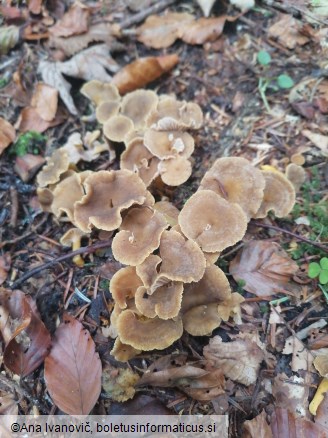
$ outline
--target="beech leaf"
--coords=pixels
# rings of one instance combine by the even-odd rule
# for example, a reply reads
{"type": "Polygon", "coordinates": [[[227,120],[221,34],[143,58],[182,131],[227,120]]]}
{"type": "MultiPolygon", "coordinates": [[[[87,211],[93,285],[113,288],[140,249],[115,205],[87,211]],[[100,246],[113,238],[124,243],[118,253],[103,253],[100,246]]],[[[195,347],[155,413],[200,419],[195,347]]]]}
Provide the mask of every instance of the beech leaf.
{"type": "Polygon", "coordinates": [[[80,322],[68,315],[66,315],[63,322],[56,330],[52,349],[45,362],[45,379],[47,388],[55,404],[64,412],[71,415],[87,415],[91,411],[98,399],[101,389],[101,375],[102,371],[101,364],[98,353],[95,350],[95,345],[90,335],[80,322]]]}

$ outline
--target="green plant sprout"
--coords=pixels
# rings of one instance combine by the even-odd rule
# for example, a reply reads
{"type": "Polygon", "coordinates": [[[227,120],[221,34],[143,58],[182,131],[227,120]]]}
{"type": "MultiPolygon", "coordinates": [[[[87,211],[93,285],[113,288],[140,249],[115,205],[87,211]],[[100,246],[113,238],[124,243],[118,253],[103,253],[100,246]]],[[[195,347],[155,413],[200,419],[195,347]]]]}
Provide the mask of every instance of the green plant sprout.
{"type": "Polygon", "coordinates": [[[19,136],[19,137],[11,148],[10,153],[17,156],[22,156],[28,153],[39,154],[40,150],[44,145],[47,137],[43,135],[38,132],[33,131],[29,131],[19,136]]]}
{"type": "MultiPolygon", "coordinates": [[[[270,114],[271,110],[266,97],[266,92],[268,88],[271,88],[274,92],[280,89],[284,89],[283,90],[292,88],[294,85],[294,81],[288,74],[282,74],[277,77],[272,78],[261,76],[259,77],[258,88],[261,97],[263,102],[266,109],[270,114]]],[[[260,50],[257,55],[257,62],[265,68],[269,66],[272,60],[270,54],[264,50],[260,50]]]]}
{"type": "Polygon", "coordinates": [[[319,283],[325,286],[328,282],[328,258],[326,257],[322,257],[319,263],[315,262],[310,263],[308,269],[308,276],[313,279],[314,278],[318,277],[319,279],[319,283]]]}

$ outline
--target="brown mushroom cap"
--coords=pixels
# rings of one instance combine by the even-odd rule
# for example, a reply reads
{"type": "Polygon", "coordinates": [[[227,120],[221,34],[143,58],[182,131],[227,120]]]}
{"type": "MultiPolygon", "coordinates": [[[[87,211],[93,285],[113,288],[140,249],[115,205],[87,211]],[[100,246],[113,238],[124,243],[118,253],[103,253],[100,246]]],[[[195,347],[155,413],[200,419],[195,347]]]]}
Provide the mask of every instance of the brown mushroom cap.
{"type": "Polygon", "coordinates": [[[46,212],[52,212],[51,207],[53,200],[53,194],[51,190],[47,188],[37,188],[37,194],[38,200],[43,211],[46,212]]]}
{"type": "Polygon", "coordinates": [[[176,225],[177,225],[178,221],[179,211],[171,202],[167,201],[160,201],[155,203],[153,208],[161,213],[165,218],[167,223],[172,227],[176,225]]]}
{"type": "Polygon", "coordinates": [[[144,144],[149,151],[155,156],[161,159],[175,158],[178,155],[188,158],[191,156],[194,150],[194,140],[192,136],[186,132],[174,131],[158,131],[151,129],[146,129],[144,136],[144,144]]]}
{"type": "Polygon", "coordinates": [[[222,252],[217,252],[211,253],[203,251],[206,260],[207,266],[208,266],[212,265],[216,263],[221,253],[222,252]]]}
{"type": "Polygon", "coordinates": [[[151,90],[146,90],[140,89],[125,95],[122,100],[121,109],[121,114],[131,119],[136,129],[143,128],[146,124],[146,120],[150,113],[156,108],[158,101],[158,97],[156,93],[151,90]]]}
{"type": "Polygon", "coordinates": [[[206,252],[215,252],[220,251],[236,243],[242,239],[246,231],[247,225],[247,218],[241,207],[237,204],[230,203],[212,191],[208,190],[201,190],[190,197],[179,214],[179,224],[184,235],[193,240],[206,252]]]}
{"type": "Polygon", "coordinates": [[[136,267],[129,266],[120,269],[115,273],[110,281],[109,289],[115,302],[121,309],[125,309],[127,306],[127,300],[133,298],[138,288],[144,285],[136,272],[136,267]]]}
{"type": "Polygon", "coordinates": [[[98,106],[101,102],[108,101],[119,101],[121,98],[117,88],[113,84],[109,83],[104,83],[97,80],[91,80],[83,85],[80,91],[82,94],[92,101],[98,106]]]}
{"type": "Polygon", "coordinates": [[[121,215],[121,211],[128,208],[134,204],[143,204],[147,198],[147,191],[145,186],[141,179],[135,174],[126,170],[120,170],[116,171],[99,171],[94,173],[87,177],[84,183],[86,193],[81,200],[75,203],[74,208],[74,221],[79,228],[88,233],[93,226],[106,231],[111,231],[117,229],[121,224],[122,220],[121,215]]]}
{"type": "Polygon", "coordinates": [[[159,268],[158,267],[159,265],[162,261],[160,257],[156,255],[151,254],[140,264],[136,267],[136,271],[138,276],[142,279],[143,285],[148,289],[152,286],[156,279],[158,275],[159,268]]]}
{"type": "Polygon", "coordinates": [[[156,317],[151,319],[139,317],[131,310],[124,310],[119,316],[117,320],[117,327],[118,335],[123,343],[130,345],[136,349],[147,351],[156,349],[161,350],[166,348],[173,344],[178,339],[182,336],[183,331],[182,320],[178,318],[175,320],[171,319],[167,320],[163,320],[156,317]]]}
{"type": "Polygon", "coordinates": [[[193,129],[198,129],[202,126],[203,122],[203,114],[201,109],[199,105],[195,103],[191,102],[186,103],[185,101],[184,104],[179,110],[179,115],[182,122],[186,127],[193,129]]]}
{"type": "Polygon", "coordinates": [[[123,115],[119,114],[108,119],[103,126],[103,130],[105,137],[112,141],[119,142],[124,141],[128,134],[130,134],[134,129],[134,125],[131,119],[123,115]]]}
{"type": "Polygon", "coordinates": [[[198,281],[203,277],[206,265],[206,261],[203,253],[195,242],[191,240],[186,240],[181,234],[176,231],[171,230],[169,231],[164,231],[161,238],[160,247],[160,256],[162,260],[162,264],[160,270],[160,275],[168,278],[174,281],[180,281],[187,283],[198,281]]]}
{"type": "Polygon", "coordinates": [[[217,305],[231,297],[231,291],[229,282],[223,271],[217,265],[211,265],[206,268],[203,278],[198,282],[185,285],[182,303],[182,312],[184,313],[195,307],[200,305],[216,303],[217,305]]]}
{"type": "Polygon", "coordinates": [[[104,101],[99,104],[96,109],[96,118],[99,123],[103,124],[106,122],[112,117],[117,115],[119,111],[120,106],[120,102],[118,101],[104,101]]]}
{"type": "Polygon", "coordinates": [[[99,156],[101,152],[108,151],[110,147],[105,143],[101,143],[97,140],[100,135],[100,130],[96,130],[85,134],[84,141],[82,141],[81,134],[76,132],[70,135],[65,145],[58,149],[68,152],[68,159],[70,164],[76,164],[81,160],[90,162],[95,159],[99,156]],[[85,144],[86,148],[83,148],[85,144]]]}
{"type": "Polygon", "coordinates": [[[235,292],[233,293],[232,293],[230,297],[225,300],[218,305],[218,313],[220,317],[221,317],[223,321],[228,321],[229,317],[233,316],[235,320],[237,318],[236,324],[241,322],[241,311],[240,304],[244,302],[246,300],[239,293],[235,292]]]}
{"type": "Polygon", "coordinates": [[[170,186],[177,186],[182,184],[187,181],[190,176],[192,172],[192,167],[190,161],[184,157],[178,155],[177,157],[160,161],[158,165],[158,169],[161,176],[162,181],[166,184],[170,186]]]}
{"type": "Polygon", "coordinates": [[[300,187],[302,186],[306,179],[306,172],[303,167],[293,163],[291,163],[286,167],[285,174],[287,178],[290,182],[291,182],[295,189],[295,191],[299,191],[300,187]]]}
{"type": "Polygon", "coordinates": [[[202,305],[195,307],[191,309],[183,315],[183,326],[186,331],[193,336],[206,336],[211,335],[214,329],[220,326],[222,320],[219,315],[217,309],[217,304],[210,304],[206,305],[202,305]]]}
{"type": "Polygon", "coordinates": [[[58,149],[50,156],[46,158],[47,162],[40,172],[38,173],[37,178],[37,182],[40,187],[45,187],[51,184],[56,184],[59,180],[61,175],[68,170],[69,166],[69,157],[67,152],[62,149],[58,149]]]}
{"type": "Polygon", "coordinates": [[[159,175],[158,167],[159,159],[153,156],[145,146],[144,146],[142,138],[136,138],[128,143],[126,150],[122,153],[120,161],[120,165],[121,169],[126,169],[137,173],[147,186],[159,175]]]}
{"type": "Polygon", "coordinates": [[[130,360],[136,356],[141,353],[141,350],[134,349],[132,346],[125,344],[122,343],[119,337],[117,337],[114,343],[113,349],[109,352],[115,359],[116,360],[122,362],[126,362],[130,360]]]}
{"type": "Polygon", "coordinates": [[[295,189],[289,180],[281,173],[277,171],[262,171],[266,183],[264,191],[264,197],[261,205],[258,211],[253,217],[256,218],[265,218],[270,210],[274,211],[275,216],[280,218],[288,215],[292,209],[295,203],[295,189]]]}
{"type": "Polygon", "coordinates": [[[239,157],[225,157],[217,159],[208,172],[207,171],[200,184],[200,189],[212,190],[216,193],[230,202],[240,205],[249,219],[257,212],[263,199],[264,194],[265,180],[260,170],[256,168],[246,159],[239,157]]]}
{"type": "Polygon", "coordinates": [[[78,240],[79,241],[82,239],[80,238],[87,236],[88,234],[84,232],[77,228],[70,228],[60,239],[60,243],[64,246],[72,246],[73,243],[78,240]]]}
{"type": "Polygon", "coordinates": [[[157,316],[161,319],[167,320],[176,317],[179,313],[181,305],[183,290],[183,283],[179,282],[171,282],[167,284],[157,288],[153,294],[149,295],[145,287],[138,288],[135,297],[135,303],[137,308],[141,314],[149,318],[154,318],[157,316]]]}
{"type": "Polygon", "coordinates": [[[131,208],[124,218],[120,227],[120,231],[115,236],[112,243],[112,249],[115,259],[124,264],[136,266],[144,261],[153,251],[159,247],[161,235],[167,226],[166,220],[162,214],[148,207],[141,207],[139,208],[131,208]]]}

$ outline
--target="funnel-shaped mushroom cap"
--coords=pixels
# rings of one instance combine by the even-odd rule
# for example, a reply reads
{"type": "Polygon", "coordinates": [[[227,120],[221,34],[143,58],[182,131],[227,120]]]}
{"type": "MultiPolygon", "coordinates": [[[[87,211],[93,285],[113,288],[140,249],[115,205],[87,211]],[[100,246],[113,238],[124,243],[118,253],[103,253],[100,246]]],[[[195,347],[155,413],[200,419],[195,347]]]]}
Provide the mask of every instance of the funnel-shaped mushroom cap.
{"type": "Polygon", "coordinates": [[[159,201],[154,204],[154,209],[158,211],[163,214],[168,224],[172,227],[176,225],[177,225],[178,221],[179,211],[171,202],[167,201],[159,201]]]}
{"type": "Polygon", "coordinates": [[[53,200],[53,194],[51,190],[47,188],[37,188],[37,194],[38,200],[43,211],[46,212],[52,212],[51,207],[53,200]]]}
{"type": "Polygon", "coordinates": [[[141,353],[141,350],[134,349],[132,346],[125,344],[122,343],[119,337],[117,337],[114,344],[113,348],[110,353],[115,359],[116,360],[122,362],[126,362],[130,360],[136,356],[141,353]]]}
{"type": "Polygon", "coordinates": [[[186,132],[174,131],[158,131],[151,129],[145,130],[144,139],[144,144],[151,153],[155,156],[161,159],[175,158],[178,155],[188,158],[191,156],[194,150],[194,140],[192,136],[186,132]]]}
{"type": "Polygon", "coordinates": [[[147,186],[159,175],[158,167],[159,159],[153,156],[147,148],[143,145],[143,139],[137,138],[128,143],[127,149],[123,152],[121,156],[120,165],[121,169],[126,169],[137,173],[147,186]]]}
{"type": "Polygon", "coordinates": [[[215,264],[219,257],[221,253],[221,252],[208,253],[208,252],[203,251],[206,260],[207,266],[209,266],[215,264]]]}
{"type": "Polygon", "coordinates": [[[246,231],[247,225],[247,218],[244,212],[240,206],[227,201],[212,191],[208,190],[201,190],[190,197],[181,211],[179,217],[179,224],[184,235],[193,240],[206,252],[213,252],[220,251],[236,243],[242,239],[246,231]]]}
{"type": "Polygon", "coordinates": [[[157,318],[148,319],[143,317],[138,317],[132,310],[124,310],[119,316],[117,320],[117,327],[118,335],[123,343],[130,345],[136,349],[147,351],[156,349],[161,350],[166,348],[173,344],[178,339],[182,336],[183,331],[182,320],[178,318],[175,320],[172,319],[164,320],[157,318]]]}
{"type": "Polygon", "coordinates": [[[261,205],[257,213],[252,217],[257,218],[265,218],[271,209],[278,218],[283,217],[288,215],[292,209],[295,203],[295,189],[291,183],[282,173],[275,171],[262,171],[266,183],[264,191],[264,197],[261,205]]]}
{"type": "Polygon", "coordinates": [[[161,161],[158,165],[158,169],[161,176],[162,181],[166,184],[170,186],[177,186],[183,184],[190,176],[192,172],[192,167],[190,161],[184,157],[178,155],[177,157],[161,161]]]}
{"type": "Polygon", "coordinates": [[[129,266],[120,269],[115,273],[110,281],[110,291],[115,302],[121,309],[125,309],[127,306],[127,300],[133,298],[138,288],[144,285],[136,272],[136,267],[129,266]]]}
{"type": "Polygon", "coordinates": [[[184,103],[184,105],[179,109],[179,113],[180,119],[185,126],[192,129],[198,129],[202,126],[203,122],[203,114],[201,109],[198,104],[191,102],[187,102],[189,103],[184,103]]]}
{"type": "Polygon", "coordinates": [[[83,85],[80,91],[85,96],[97,105],[98,105],[102,102],[107,101],[119,101],[121,98],[117,88],[112,84],[108,83],[104,83],[97,80],[91,80],[83,85]]]}
{"type": "Polygon", "coordinates": [[[239,293],[233,292],[229,298],[222,302],[218,305],[218,312],[223,321],[228,321],[231,315],[232,316],[233,316],[236,324],[240,324],[241,322],[241,311],[240,304],[244,302],[246,300],[239,293]]]}
{"type": "Polygon", "coordinates": [[[156,289],[153,294],[149,295],[145,287],[140,287],[137,291],[135,297],[135,303],[137,308],[141,314],[149,318],[154,318],[157,316],[161,319],[167,320],[176,317],[180,310],[183,291],[183,283],[177,282],[171,282],[156,289]]]}
{"type": "Polygon", "coordinates": [[[183,315],[183,324],[184,328],[187,332],[193,336],[204,336],[211,335],[214,329],[220,326],[222,320],[219,315],[217,309],[217,304],[210,304],[208,305],[202,305],[195,307],[191,309],[183,315]]]}
{"type": "Polygon", "coordinates": [[[158,98],[157,94],[153,91],[149,90],[137,90],[132,92],[125,95],[122,100],[121,109],[121,113],[132,120],[136,129],[143,128],[146,124],[146,120],[149,115],[156,107],[158,102],[158,98]]]}
{"type": "Polygon", "coordinates": [[[182,312],[184,313],[191,309],[200,305],[216,303],[217,304],[226,300],[231,297],[231,291],[229,282],[223,271],[217,265],[211,265],[206,268],[203,278],[198,282],[185,285],[182,303],[182,312]]]}
{"type": "Polygon", "coordinates": [[[256,168],[246,159],[239,157],[226,157],[217,159],[212,167],[207,171],[200,184],[200,189],[212,190],[213,191],[230,202],[240,205],[249,219],[257,212],[263,199],[264,193],[265,181],[261,171],[256,168]]]}
{"type": "Polygon", "coordinates": [[[160,257],[156,255],[151,254],[142,262],[144,263],[139,264],[136,268],[137,275],[142,279],[143,284],[147,290],[153,285],[158,275],[159,269],[158,267],[162,261],[160,257]]]}
{"type": "Polygon", "coordinates": [[[121,211],[128,208],[134,204],[143,204],[147,196],[147,191],[145,186],[141,179],[136,175],[126,170],[121,170],[117,171],[100,171],[92,174],[85,180],[84,185],[86,193],[81,201],[76,202],[74,208],[74,220],[77,226],[85,232],[89,232],[93,226],[103,230],[110,231],[117,229],[121,224],[122,220],[121,215],[121,211]]]}
{"type": "Polygon", "coordinates": [[[163,232],[168,226],[164,217],[162,214],[148,207],[141,207],[139,208],[131,208],[124,218],[120,227],[120,231],[115,236],[112,243],[112,249],[115,259],[124,264],[135,266],[143,262],[153,251],[159,247],[160,242],[160,238],[163,232]]]}
{"type": "Polygon", "coordinates": [[[104,134],[109,140],[117,142],[122,142],[126,139],[127,135],[131,133],[134,129],[134,125],[131,119],[125,116],[119,114],[112,117],[104,124],[103,129],[104,134]]]}
{"type": "Polygon", "coordinates": [[[74,242],[78,241],[80,242],[83,236],[84,237],[88,235],[88,234],[84,232],[77,228],[70,228],[60,239],[60,243],[64,246],[73,246],[71,245],[75,243],[74,242]]]}
{"type": "Polygon", "coordinates": [[[112,117],[117,115],[119,111],[120,105],[119,101],[104,101],[106,102],[102,102],[97,106],[96,111],[96,118],[99,123],[103,124],[109,120],[112,117]]]}
{"type": "Polygon", "coordinates": [[[295,191],[299,191],[300,187],[302,186],[306,179],[306,173],[303,167],[295,164],[294,163],[290,163],[286,168],[285,174],[286,174],[287,179],[291,182],[295,189],[295,191]]]}
{"type": "Polygon", "coordinates": [[[40,187],[45,187],[51,184],[56,184],[59,180],[61,175],[68,170],[69,166],[69,160],[68,153],[62,149],[58,149],[50,156],[46,158],[47,162],[40,172],[38,173],[37,178],[37,182],[40,187]]]}
{"type": "Polygon", "coordinates": [[[205,271],[206,261],[203,253],[195,242],[191,240],[186,240],[181,234],[176,231],[171,230],[169,231],[164,231],[161,238],[160,249],[160,256],[162,260],[162,264],[160,270],[160,275],[175,281],[180,281],[187,283],[198,281],[203,277],[205,271]]]}

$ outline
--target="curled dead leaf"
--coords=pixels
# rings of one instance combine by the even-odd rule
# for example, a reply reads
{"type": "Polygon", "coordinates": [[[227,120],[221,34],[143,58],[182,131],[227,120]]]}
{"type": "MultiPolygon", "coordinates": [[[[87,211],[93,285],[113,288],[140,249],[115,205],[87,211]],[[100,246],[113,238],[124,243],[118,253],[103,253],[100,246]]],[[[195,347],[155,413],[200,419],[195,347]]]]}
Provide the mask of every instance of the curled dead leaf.
{"type": "Polygon", "coordinates": [[[16,136],[15,129],[9,122],[4,119],[0,117],[0,156],[4,150],[14,141],[16,136]]]}
{"type": "Polygon", "coordinates": [[[56,115],[58,103],[58,91],[54,88],[46,84],[38,83],[34,92],[31,102],[31,106],[35,108],[37,113],[43,120],[48,121],[52,121],[56,115]]]}
{"type": "Polygon", "coordinates": [[[297,45],[302,46],[311,40],[308,37],[301,33],[302,23],[289,14],[281,14],[279,20],[271,26],[268,30],[269,36],[277,39],[281,44],[290,49],[294,49],[297,45]]]}
{"type": "Polygon", "coordinates": [[[88,30],[89,11],[87,7],[82,7],[80,3],[75,3],[64,15],[50,30],[52,34],[58,37],[68,37],[72,35],[82,34],[88,30]]]}

